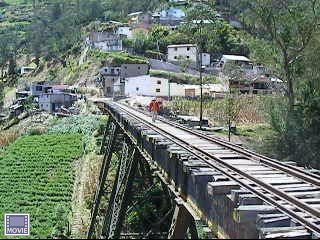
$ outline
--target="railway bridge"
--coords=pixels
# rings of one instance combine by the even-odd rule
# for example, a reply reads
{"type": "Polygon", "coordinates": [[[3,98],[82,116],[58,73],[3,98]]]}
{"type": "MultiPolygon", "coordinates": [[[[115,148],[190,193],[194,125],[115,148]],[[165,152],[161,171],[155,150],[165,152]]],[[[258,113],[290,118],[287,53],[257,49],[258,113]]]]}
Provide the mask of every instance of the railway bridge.
{"type": "Polygon", "coordinates": [[[148,113],[116,102],[96,102],[100,109],[109,116],[101,149],[104,156],[94,202],[92,209],[90,226],[87,233],[89,238],[171,238],[175,239],[188,238],[299,238],[320,238],[320,179],[318,173],[298,167],[293,162],[282,162],[266,157],[225,141],[213,135],[196,130],[161,117],[154,124],[148,113]],[[150,200],[148,193],[155,183],[162,187],[163,198],[172,206],[150,221],[150,227],[143,226],[144,233],[127,232],[128,213],[137,203],[150,200]],[[110,181],[111,168],[115,169],[114,180],[110,181]],[[117,161],[113,162],[114,154],[118,155],[117,161]],[[103,203],[103,199],[108,199],[108,204],[103,203]],[[144,187],[137,192],[137,186],[144,187]]]}

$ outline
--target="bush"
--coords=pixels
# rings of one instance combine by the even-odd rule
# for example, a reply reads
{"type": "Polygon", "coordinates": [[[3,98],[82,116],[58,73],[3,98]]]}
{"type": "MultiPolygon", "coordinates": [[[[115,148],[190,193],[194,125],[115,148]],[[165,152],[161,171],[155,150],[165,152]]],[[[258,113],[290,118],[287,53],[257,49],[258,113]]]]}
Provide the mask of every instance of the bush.
{"type": "Polygon", "coordinates": [[[301,166],[320,169],[320,161],[319,163],[320,155],[320,117],[320,91],[318,90],[309,83],[308,83],[300,87],[301,88],[299,103],[295,106],[294,110],[290,111],[287,102],[283,99],[274,99],[274,101],[269,104],[269,119],[272,127],[276,133],[272,138],[271,146],[276,155],[283,159],[297,162],[301,166]]]}
{"type": "Polygon", "coordinates": [[[32,136],[38,135],[42,135],[44,133],[44,129],[40,128],[34,128],[30,129],[27,131],[27,135],[32,136]]]}
{"type": "Polygon", "coordinates": [[[101,61],[106,61],[111,65],[115,66],[119,66],[122,64],[148,64],[148,60],[142,57],[134,56],[124,52],[105,52],[94,50],[93,49],[90,53],[90,56],[95,58],[101,61]]]}

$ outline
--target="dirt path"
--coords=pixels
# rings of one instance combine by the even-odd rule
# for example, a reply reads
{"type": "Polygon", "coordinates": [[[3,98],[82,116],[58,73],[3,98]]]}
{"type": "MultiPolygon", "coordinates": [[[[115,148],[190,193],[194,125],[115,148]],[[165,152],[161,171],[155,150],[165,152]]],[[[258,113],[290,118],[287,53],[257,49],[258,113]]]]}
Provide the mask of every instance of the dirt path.
{"type": "Polygon", "coordinates": [[[86,226],[88,221],[89,216],[89,212],[85,206],[85,185],[88,180],[89,176],[88,176],[90,168],[89,163],[90,158],[86,155],[78,161],[78,166],[76,166],[76,180],[74,185],[74,189],[72,203],[73,201],[72,208],[72,214],[71,235],[72,238],[81,238],[85,237],[86,226]]]}
{"type": "Polygon", "coordinates": [[[86,237],[86,233],[90,219],[90,209],[87,208],[87,202],[89,198],[93,197],[99,174],[101,161],[102,161],[102,156],[97,155],[94,153],[90,153],[83,156],[75,165],[76,172],[76,176],[73,193],[72,204],[71,234],[71,238],[80,239],[86,237]]]}

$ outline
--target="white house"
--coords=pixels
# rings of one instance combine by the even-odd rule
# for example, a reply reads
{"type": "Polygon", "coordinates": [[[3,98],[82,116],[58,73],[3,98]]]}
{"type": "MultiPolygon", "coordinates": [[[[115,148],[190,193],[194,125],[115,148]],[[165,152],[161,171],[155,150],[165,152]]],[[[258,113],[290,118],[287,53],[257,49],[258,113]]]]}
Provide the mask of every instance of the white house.
{"type": "Polygon", "coordinates": [[[132,27],[128,26],[120,26],[119,28],[118,26],[117,33],[118,35],[122,35],[127,37],[128,39],[132,39],[133,37],[132,27]]]}
{"type": "MultiPolygon", "coordinates": [[[[135,96],[161,97],[196,97],[200,96],[201,92],[200,85],[189,85],[174,83],[169,83],[169,80],[164,78],[152,77],[149,75],[145,75],[136,77],[126,78],[125,83],[125,95],[130,97],[135,96]]],[[[216,84],[210,85],[203,85],[203,95],[211,96],[216,93],[223,93],[229,90],[224,86],[216,84]]]]}
{"type": "Polygon", "coordinates": [[[152,77],[149,75],[145,75],[136,77],[126,78],[125,83],[125,96],[148,96],[153,97],[157,96],[162,97],[173,97],[177,96],[184,97],[185,95],[185,86],[181,84],[175,83],[170,83],[169,85],[169,80],[164,78],[152,77]]]}
{"type": "Polygon", "coordinates": [[[43,93],[43,94],[39,96],[39,108],[46,111],[50,113],[53,113],[57,111],[63,106],[68,108],[72,106],[77,100],[77,95],[68,93],[58,92],[60,93],[43,93]]]}
{"type": "Polygon", "coordinates": [[[169,84],[168,79],[159,78],[155,77],[151,77],[150,75],[145,75],[141,76],[128,78],[125,79],[125,95],[128,96],[152,96],[150,97],[157,96],[168,96],[169,90],[169,84]]]}
{"type": "Polygon", "coordinates": [[[206,67],[210,66],[211,62],[211,55],[208,53],[202,53],[202,66],[206,66],[206,67]]]}
{"type": "Polygon", "coordinates": [[[164,18],[175,19],[181,20],[185,18],[186,16],[185,12],[182,9],[178,8],[174,8],[172,7],[166,10],[161,11],[160,14],[160,18],[164,18]]]}
{"type": "Polygon", "coordinates": [[[122,40],[119,35],[109,32],[103,31],[99,31],[101,32],[92,32],[89,37],[86,41],[91,47],[103,50],[104,51],[123,51],[122,40]]]}
{"type": "MultiPolygon", "coordinates": [[[[168,45],[167,48],[168,54],[167,58],[168,62],[176,63],[180,60],[182,59],[186,60],[190,60],[193,66],[198,66],[198,62],[200,61],[200,54],[198,54],[198,52],[197,45],[193,44],[184,44],[180,45],[168,45]]],[[[210,66],[211,61],[211,57],[209,53],[202,53],[202,65],[205,66],[210,66]]]]}
{"type": "Polygon", "coordinates": [[[37,67],[23,66],[25,67],[21,67],[21,75],[27,74],[34,71],[36,68],[37,67]]]}
{"type": "Polygon", "coordinates": [[[244,56],[234,55],[223,55],[219,63],[219,67],[223,68],[225,65],[225,64],[230,62],[237,65],[244,67],[246,69],[253,69],[253,62],[251,60],[244,56]]]}
{"type": "Polygon", "coordinates": [[[176,83],[170,83],[170,86],[168,96],[173,97],[184,97],[185,95],[185,85],[180,84],[176,83]]]}
{"type": "Polygon", "coordinates": [[[168,56],[167,58],[169,62],[175,63],[179,61],[179,59],[183,58],[184,59],[189,60],[193,63],[197,63],[197,58],[198,60],[197,54],[198,56],[197,46],[193,44],[183,44],[181,45],[169,45],[167,46],[168,52],[168,56]]]}

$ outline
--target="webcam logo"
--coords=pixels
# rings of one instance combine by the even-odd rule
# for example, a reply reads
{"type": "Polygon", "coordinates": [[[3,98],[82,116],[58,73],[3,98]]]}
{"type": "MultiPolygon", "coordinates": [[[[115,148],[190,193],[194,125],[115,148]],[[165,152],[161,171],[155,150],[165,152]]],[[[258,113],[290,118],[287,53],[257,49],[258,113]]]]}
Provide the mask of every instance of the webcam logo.
{"type": "Polygon", "coordinates": [[[30,219],[29,214],[5,214],[5,236],[29,236],[30,234],[30,219]]]}

